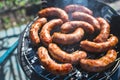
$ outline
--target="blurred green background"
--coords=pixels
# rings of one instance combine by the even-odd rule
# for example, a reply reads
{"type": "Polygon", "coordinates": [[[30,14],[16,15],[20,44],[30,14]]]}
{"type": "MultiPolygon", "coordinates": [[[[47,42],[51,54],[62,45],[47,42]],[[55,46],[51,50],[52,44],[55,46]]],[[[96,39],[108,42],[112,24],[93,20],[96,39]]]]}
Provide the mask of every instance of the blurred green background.
{"type": "Polygon", "coordinates": [[[20,26],[21,24],[25,24],[31,20],[32,20],[34,16],[35,16],[37,12],[40,8],[41,1],[39,0],[1,0],[0,3],[0,25],[1,23],[0,28],[0,30],[4,29],[8,29],[8,28],[16,26],[20,26]]]}

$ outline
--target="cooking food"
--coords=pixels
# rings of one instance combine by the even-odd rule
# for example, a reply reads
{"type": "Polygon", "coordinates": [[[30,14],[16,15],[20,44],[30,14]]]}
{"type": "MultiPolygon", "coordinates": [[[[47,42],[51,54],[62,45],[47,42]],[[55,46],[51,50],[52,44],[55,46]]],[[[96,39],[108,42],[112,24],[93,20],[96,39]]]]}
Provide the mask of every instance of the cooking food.
{"type": "Polygon", "coordinates": [[[40,43],[40,39],[38,34],[40,29],[41,29],[44,24],[47,23],[47,19],[45,18],[40,18],[36,20],[32,25],[30,29],[30,33],[29,34],[32,42],[36,44],[40,43]]]}
{"type": "Polygon", "coordinates": [[[72,64],[69,63],[59,64],[50,58],[50,57],[46,48],[44,47],[39,47],[38,50],[38,55],[41,63],[45,68],[46,69],[52,73],[55,74],[63,75],[68,74],[71,70],[72,72],[73,66],[72,68],[72,64]]]}
{"type": "Polygon", "coordinates": [[[91,26],[92,24],[94,28],[97,32],[97,29],[99,32],[100,28],[100,25],[98,21],[96,20],[97,19],[92,16],[86,13],[82,12],[75,12],[71,14],[73,15],[72,16],[73,20],[79,20],[77,21],[81,20],[79,21],[85,21],[91,24],[91,26]]]}
{"type": "Polygon", "coordinates": [[[88,14],[93,15],[93,12],[91,10],[84,6],[75,4],[74,5],[72,4],[67,6],[66,6],[64,10],[68,13],[71,13],[76,11],[83,12],[88,14]]]}
{"type": "Polygon", "coordinates": [[[52,42],[52,38],[50,34],[50,32],[54,27],[62,25],[63,21],[60,19],[54,19],[50,21],[44,25],[40,33],[40,37],[44,45],[48,46],[48,44],[52,42]]]}
{"type": "Polygon", "coordinates": [[[69,33],[74,31],[75,29],[80,28],[84,29],[85,31],[86,32],[90,34],[94,33],[94,31],[95,31],[93,26],[90,24],[84,21],[68,21],[70,22],[65,22],[61,27],[61,32],[64,33],[69,33]]]}
{"type": "Polygon", "coordinates": [[[39,17],[54,17],[52,16],[57,17],[63,20],[63,22],[65,22],[69,21],[69,19],[67,13],[63,10],[59,8],[53,7],[48,7],[50,8],[46,8],[38,12],[39,17]]]}
{"type": "Polygon", "coordinates": [[[96,19],[99,21],[101,28],[99,35],[93,40],[96,42],[103,42],[107,41],[108,38],[110,33],[110,26],[108,22],[104,19],[100,17],[96,19]]]}
{"type": "Polygon", "coordinates": [[[38,51],[37,52],[39,60],[41,64],[45,69],[54,74],[59,75],[63,75],[68,74],[79,66],[80,69],[90,72],[100,72],[105,70],[111,67],[115,61],[117,57],[117,53],[116,48],[115,48],[118,42],[118,39],[116,35],[110,33],[110,26],[108,22],[103,18],[99,17],[101,16],[95,17],[92,15],[94,14],[91,10],[84,6],[75,4],[70,4],[64,8],[64,10],[60,8],[52,7],[46,8],[38,12],[39,18],[32,25],[29,32],[30,38],[33,43],[37,44],[38,51]],[[95,58],[97,57],[102,57],[100,58],[95,58]],[[72,19],[68,19],[72,17],[72,19]]]}
{"type": "Polygon", "coordinates": [[[106,55],[98,59],[86,59],[88,58],[84,59],[81,59],[80,62],[81,67],[85,70],[89,72],[99,72],[103,71],[108,68],[111,67],[111,66],[114,62],[117,57],[117,53],[114,49],[110,49],[110,51],[109,49],[106,55]]]}
{"type": "Polygon", "coordinates": [[[71,54],[64,51],[60,49],[60,47],[54,43],[50,43],[48,49],[48,50],[53,58],[59,61],[60,62],[66,63],[70,63],[74,64],[78,63],[80,59],[85,58],[87,57],[87,53],[83,51],[76,51],[72,53],[71,54]]]}
{"type": "Polygon", "coordinates": [[[78,28],[72,33],[67,34],[56,32],[54,32],[53,36],[52,34],[53,42],[57,42],[55,43],[66,45],[73,44],[80,41],[84,35],[84,30],[82,28],[78,28]]]}
{"type": "Polygon", "coordinates": [[[114,47],[114,45],[115,47],[118,42],[118,38],[115,36],[113,35],[105,42],[98,43],[86,40],[80,42],[80,46],[85,50],[91,52],[103,52],[108,50],[114,47]]]}

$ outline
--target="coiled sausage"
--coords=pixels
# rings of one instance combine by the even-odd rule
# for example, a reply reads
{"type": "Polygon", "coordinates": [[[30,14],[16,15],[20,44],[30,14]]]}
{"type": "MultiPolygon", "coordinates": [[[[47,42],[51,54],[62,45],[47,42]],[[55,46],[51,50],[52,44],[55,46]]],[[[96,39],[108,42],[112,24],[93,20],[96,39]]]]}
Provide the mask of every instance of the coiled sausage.
{"type": "Polygon", "coordinates": [[[100,30],[100,25],[96,18],[95,18],[92,16],[86,13],[80,12],[76,12],[72,13],[72,16],[73,20],[78,20],[85,21],[91,24],[91,26],[92,24],[95,30],[100,30]]]}
{"type": "Polygon", "coordinates": [[[84,30],[82,28],[78,28],[72,33],[67,34],[56,32],[54,32],[52,36],[53,40],[53,42],[54,42],[65,45],[73,44],[80,41],[84,35],[84,30]]]}
{"type": "Polygon", "coordinates": [[[71,5],[66,6],[64,10],[68,13],[75,12],[76,11],[83,12],[88,14],[93,15],[93,12],[91,10],[84,6],[75,4],[71,4],[71,5]]]}
{"type": "Polygon", "coordinates": [[[72,53],[71,54],[64,51],[59,48],[61,47],[59,47],[55,44],[54,43],[50,43],[48,47],[48,50],[53,58],[61,62],[67,63],[71,63],[74,64],[78,63],[80,59],[85,58],[86,58],[87,55],[86,52],[82,51],[76,51],[72,53]]]}
{"type": "Polygon", "coordinates": [[[40,38],[45,46],[49,46],[47,45],[52,42],[52,38],[50,34],[50,31],[55,27],[62,25],[63,21],[60,19],[54,19],[50,21],[44,25],[40,33],[40,38]]]}
{"type": "Polygon", "coordinates": [[[81,68],[82,68],[87,71],[90,72],[100,72],[105,70],[112,66],[113,63],[117,57],[117,52],[113,49],[109,49],[111,50],[108,50],[107,54],[104,56],[98,59],[81,59],[80,62],[81,68]]]}
{"type": "Polygon", "coordinates": [[[115,47],[115,46],[118,42],[118,38],[116,36],[112,35],[106,42],[97,43],[86,40],[80,42],[80,46],[85,50],[91,52],[103,52],[108,50],[113,47],[115,47]]]}
{"type": "Polygon", "coordinates": [[[80,28],[79,27],[83,29],[90,34],[92,34],[94,31],[94,27],[90,24],[84,21],[71,21],[69,22],[65,22],[61,27],[60,26],[61,30],[62,33],[66,33],[73,32],[76,28],[80,28]]]}
{"type": "Polygon", "coordinates": [[[98,42],[103,42],[107,41],[108,38],[110,33],[110,26],[108,22],[104,19],[100,17],[96,19],[99,21],[99,22],[101,26],[101,30],[99,34],[93,41],[98,42]]]}
{"type": "Polygon", "coordinates": [[[39,31],[42,27],[47,21],[47,19],[45,18],[40,18],[36,20],[32,25],[30,29],[29,35],[32,42],[36,44],[40,43],[40,39],[38,33],[39,31]]]}
{"type": "Polygon", "coordinates": [[[39,17],[57,17],[63,20],[63,22],[65,22],[69,21],[69,18],[66,12],[63,10],[59,8],[53,7],[48,7],[50,8],[46,8],[44,9],[39,11],[38,13],[39,17]]]}
{"type": "Polygon", "coordinates": [[[72,64],[68,63],[60,64],[56,63],[55,61],[51,59],[46,48],[44,47],[39,47],[38,50],[38,56],[40,60],[40,61],[44,68],[54,74],[59,75],[63,75],[68,74],[71,70],[72,72],[73,66],[72,68],[72,64]]]}

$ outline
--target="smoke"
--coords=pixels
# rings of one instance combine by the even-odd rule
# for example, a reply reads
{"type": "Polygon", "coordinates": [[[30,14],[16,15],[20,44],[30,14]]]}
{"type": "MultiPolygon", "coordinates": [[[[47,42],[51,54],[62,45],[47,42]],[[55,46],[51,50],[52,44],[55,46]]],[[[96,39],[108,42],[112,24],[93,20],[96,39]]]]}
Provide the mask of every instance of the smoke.
{"type": "Polygon", "coordinates": [[[88,6],[88,0],[72,0],[73,2],[73,4],[80,4],[86,6],[88,6]]]}
{"type": "Polygon", "coordinates": [[[88,0],[63,0],[63,4],[65,5],[72,4],[80,4],[86,6],[88,5],[88,0]]]}
{"type": "MultiPolygon", "coordinates": [[[[67,5],[72,4],[77,4],[87,6],[88,4],[88,0],[54,0],[54,6],[63,8],[67,5]]],[[[49,1],[50,0],[48,0],[48,1],[49,1]]],[[[53,0],[51,0],[51,1],[52,1],[53,0]]]]}

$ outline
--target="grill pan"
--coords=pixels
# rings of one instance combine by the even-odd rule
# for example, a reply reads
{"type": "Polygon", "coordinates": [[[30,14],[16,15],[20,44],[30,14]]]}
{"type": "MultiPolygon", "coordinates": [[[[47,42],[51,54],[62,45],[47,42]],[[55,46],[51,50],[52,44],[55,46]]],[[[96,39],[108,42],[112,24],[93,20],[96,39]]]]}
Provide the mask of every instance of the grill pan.
{"type": "MultiPolygon", "coordinates": [[[[29,30],[31,26],[38,17],[38,15],[36,18],[27,25],[25,29],[21,35],[19,39],[18,54],[21,65],[24,71],[28,77],[32,80],[62,80],[60,79],[65,80],[106,80],[104,79],[108,80],[110,79],[112,80],[111,76],[115,73],[119,66],[120,62],[119,58],[120,56],[120,40],[119,42],[115,48],[117,50],[118,54],[118,56],[116,60],[114,65],[110,68],[104,71],[105,72],[97,73],[92,73],[81,70],[78,70],[78,68],[75,68],[72,72],[68,74],[63,76],[55,75],[52,74],[46,70],[44,68],[40,63],[37,55],[36,52],[39,46],[43,45],[41,44],[38,46],[34,46],[31,42],[29,36],[29,30]]],[[[39,5],[44,8],[47,7],[53,6],[63,8],[67,5],[72,4],[81,4],[89,8],[93,11],[95,17],[100,16],[107,20],[110,24],[111,28],[111,33],[115,35],[120,39],[120,35],[119,31],[120,29],[119,25],[120,17],[116,11],[109,6],[101,2],[99,2],[95,0],[53,0],[55,2],[49,2],[52,1],[52,0],[48,0],[48,2],[44,0],[43,2],[45,2],[44,5],[39,5]]]]}

